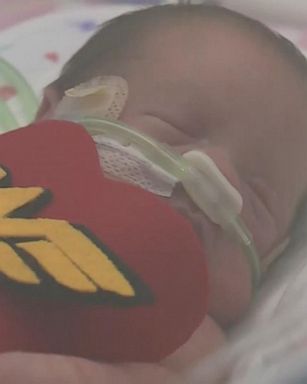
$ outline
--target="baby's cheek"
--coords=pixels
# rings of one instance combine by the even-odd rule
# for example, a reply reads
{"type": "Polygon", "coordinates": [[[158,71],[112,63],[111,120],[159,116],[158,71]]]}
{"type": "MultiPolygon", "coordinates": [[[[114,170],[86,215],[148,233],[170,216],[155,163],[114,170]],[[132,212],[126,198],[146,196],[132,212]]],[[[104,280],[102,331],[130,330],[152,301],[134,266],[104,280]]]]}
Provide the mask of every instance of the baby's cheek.
{"type": "Polygon", "coordinates": [[[239,320],[247,308],[251,300],[252,294],[252,289],[250,267],[246,257],[238,245],[226,237],[221,235],[215,242],[211,251],[208,250],[209,292],[209,312],[216,321],[222,326],[227,326],[232,324],[239,320]]]}
{"type": "Polygon", "coordinates": [[[177,186],[172,196],[168,201],[175,209],[189,220],[202,243],[207,257],[207,261],[209,276],[209,314],[221,325],[227,325],[239,319],[251,300],[251,279],[250,268],[246,257],[237,243],[228,237],[220,227],[212,223],[193,203],[187,196],[182,187],[177,186]]]}

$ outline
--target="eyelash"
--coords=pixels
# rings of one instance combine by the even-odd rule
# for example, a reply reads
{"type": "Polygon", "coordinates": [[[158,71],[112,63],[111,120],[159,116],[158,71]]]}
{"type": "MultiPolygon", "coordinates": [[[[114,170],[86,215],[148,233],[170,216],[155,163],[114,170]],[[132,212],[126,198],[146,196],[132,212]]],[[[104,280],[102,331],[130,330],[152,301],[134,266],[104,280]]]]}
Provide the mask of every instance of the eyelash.
{"type": "MultiPolygon", "coordinates": [[[[157,121],[159,123],[155,126],[154,124],[152,125],[153,129],[159,129],[161,132],[161,125],[163,125],[166,129],[166,131],[169,135],[170,133],[176,135],[176,139],[174,140],[167,140],[167,138],[164,142],[171,146],[177,146],[186,145],[188,142],[189,144],[193,141],[194,141],[198,140],[192,137],[191,137],[184,132],[182,128],[179,127],[163,117],[160,117],[156,114],[150,113],[146,113],[145,116],[157,121]]],[[[157,139],[159,138],[153,137],[157,139]]]]}

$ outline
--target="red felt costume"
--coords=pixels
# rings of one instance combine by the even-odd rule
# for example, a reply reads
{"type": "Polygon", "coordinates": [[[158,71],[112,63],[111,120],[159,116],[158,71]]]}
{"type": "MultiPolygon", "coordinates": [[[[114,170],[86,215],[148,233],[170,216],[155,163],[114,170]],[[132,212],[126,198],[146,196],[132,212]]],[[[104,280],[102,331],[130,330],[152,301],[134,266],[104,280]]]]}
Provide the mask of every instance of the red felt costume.
{"type": "MultiPolygon", "coordinates": [[[[158,361],[185,343],[205,317],[208,293],[206,263],[203,247],[194,232],[190,223],[160,199],[150,193],[130,185],[113,181],[103,176],[94,142],[82,127],[68,122],[49,121],[36,124],[0,136],[0,164],[5,173],[0,181],[0,188],[41,187],[44,191],[39,197],[14,208],[0,219],[0,242],[14,252],[38,279],[40,283],[32,284],[8,273],[7,255],[0,256],[0,352],[15,350],[68,354],[109,361],[158,361]],[[53,246],[58,250],[58,260],[42,254],[34,257],[26,246],[22,248],[21,244],[53,246]],[[114,273],[115,279],[101,278],[97,284],[95,272],[99,273],[99,254],[114,273]],[[63,269],[69,281],[75,273],[94,291],[78,289],[78,281],[73,289],[60,282],[66,280],[63,269]],[[85,251],[80,262],[76,255],[81,248],[74,239],[78,237],[96,253],[91,257],[85,251]],[[63,276],[58,278],[52,269],[45,268],[45,261],[52,264],[56,260],[54,268],[63,276]],[[62,231],[58,220],[64,220],[63,227],[75,235],[71,238],[62,231]],[[45,228],[41,218],[49,219],[50,231],[45,228]],[[120,294],[120,289],[127,290],[129,285],[131,289],[130,295],[120,294]],[[27,231],[27,225],[37,231],[37,235],[27,231]],[[67,269],[58,267],[67,261],[67,269]],[[113,280],[117,288],[112,289],[113,280]],[[61,248],[61,241],[67,247],[61,248]]],[[[12,188],[10,196],[14,199],[15,193],[12,188]]]]}

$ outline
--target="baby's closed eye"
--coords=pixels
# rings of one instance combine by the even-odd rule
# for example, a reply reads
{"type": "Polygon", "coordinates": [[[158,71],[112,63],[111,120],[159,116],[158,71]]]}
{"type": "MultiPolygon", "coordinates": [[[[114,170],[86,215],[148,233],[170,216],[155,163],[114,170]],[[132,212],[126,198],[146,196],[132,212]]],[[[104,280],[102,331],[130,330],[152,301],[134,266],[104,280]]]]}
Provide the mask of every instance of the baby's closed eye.
{"type": "Polygon", "coordinates": [[[150,113],[135,115],[129,115],[125,113],[119,119],[133,128],[142,132],[153,138],[159,142],[164,143],[170,146],[174,147],[178,147],[186,145],[190,145],[195,144],[197,140],[192,136],[187,134],[180,128],[164,118],[162,118],[155,114],[148,114],[150,113]]]}

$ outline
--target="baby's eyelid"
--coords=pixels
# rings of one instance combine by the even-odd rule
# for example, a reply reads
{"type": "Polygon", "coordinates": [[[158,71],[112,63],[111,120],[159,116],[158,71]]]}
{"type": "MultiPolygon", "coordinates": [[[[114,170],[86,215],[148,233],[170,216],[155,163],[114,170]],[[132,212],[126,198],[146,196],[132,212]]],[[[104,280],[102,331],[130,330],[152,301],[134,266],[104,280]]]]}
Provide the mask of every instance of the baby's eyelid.
{"type": "Polygon", "coordinates": [[[195,140],[169,121],[155,114],[147,113],[135,119],[129,119],[124,116],[120,119],[124,122],[131,126],[131,127],[143,132],[158,141],[166,144],[172,147],[189,144],[195,140]]]}
{"type": "Polygon", "coordinates": [[[210,148],[210,141],[204,138],[200,139],[196,138],[192,138],[190,142],[186,144],[183,144],[175,145],[174,148],[176,151],[182,154],[192,149],[196,149],[197,150],[206,152],[206,148],[210,148]]]}
{"type": "Polygon", "coordinates": [[[162,113],[158,115],[155,116],[159,119],[166,124],[172,127],[182,134],[182,136],[186,137],[190,139],[199,140],[199,136],[196,136],[194,132],[194,123],[190,121],[188,123],[180,121],[177,120],[179,119],[172,119],[169,117],[163,116],[162,113]]]}

